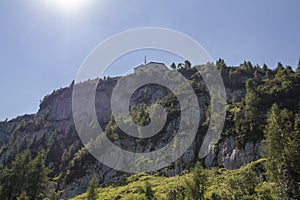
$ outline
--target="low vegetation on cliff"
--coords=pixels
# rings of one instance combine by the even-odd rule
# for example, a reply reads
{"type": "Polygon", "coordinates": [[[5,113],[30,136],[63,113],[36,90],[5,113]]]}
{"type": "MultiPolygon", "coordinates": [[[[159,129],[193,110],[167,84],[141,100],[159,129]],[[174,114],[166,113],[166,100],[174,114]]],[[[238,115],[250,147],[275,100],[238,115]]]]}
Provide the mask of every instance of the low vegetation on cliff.
{"type": "MultiPolygon", "coordinates": [[[[37,114],[21,116],[9,121],[0,122],[0,199],[6,200],[17,199],[67,199],[78,196],[74,199],[212,199],[299,199],[300,194],[300,62],[296,71],[289,66],[283,66],[280,62],[275,69],[269,69],[266,65],[258,66],[246,61],[239,66],[227,66],[223,60],[219,59],[215,64],[221,73],[227,93],[226,116],[225,124],[221,136],[206,158],[199,160],[198,155],[199,147],[209,124],[211,108],[209,104],[210,98],[203,79],[194,67],[182,68],[177,69],[189,82],[197,95],[201,109],[204,114],[201,119],[195,141],[185,154],[174,163],[166,168],[151,174],[144,173],[132,175],[114,170],[100,163],[92,156],[88,152],[79,139],[73,122],[71,104],[73,83],[68,87],[55,91],[41,102],[40,109],[37,114]],[[233,145],[227,145],[231,137],[233,145]],[[245,148],[250,146],[254,148],[245,148]]],[[[97,90],[96,105],[98,121],[104,128],[106,136],[113,142],[119,141],[122,148],[133,151],[151,151],[169,142],[178,128],[176,125],[180,116],[180,108],[176,97],[169,91],[154,85],[149,85],[138,89],[133,95],[131,101],[131,115],[135,123],[142,125],[149,123],[149,106],[154,103],[158,103],[164,106],[168,113],[166,125],[155,137],[148,140],[131,138],[122,132],[111,115],[109,100],[112,91],[119,77],[100,80],[97,90]]],[[[84,87],[95,80],[91,80],[80,84],[84,87]]]]}

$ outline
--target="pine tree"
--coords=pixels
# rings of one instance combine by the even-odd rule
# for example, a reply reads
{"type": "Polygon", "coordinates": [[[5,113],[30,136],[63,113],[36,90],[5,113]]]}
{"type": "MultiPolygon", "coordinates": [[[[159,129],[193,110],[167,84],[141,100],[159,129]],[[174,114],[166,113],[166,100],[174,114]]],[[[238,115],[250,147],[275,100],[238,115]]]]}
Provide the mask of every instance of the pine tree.
{"type": "Polygon", "coordinates": [[[173,62],[170,67],[171,67],[171,69],[175,70],[176,68],[176,66],[174,62],[173,62]]]}
{"type": "Polygon", "coordinates": [[[264,72],[267,72],[268,68],[266,64],[264,62],[262,69],[264,72]]]}
{"type": "Polygon", "coordinates": [[[300,147],[299,143],[300,141],[299,128],[300,121],[299,116],[294,119],[292,113],[285,109],[280,110],[276,104],[274,104],[271,109],[267,121],[268,123],[265,130],[266,144],[265,148],[267,160],[266,165],[267,172],[271,181],[277,183],[279,191],[278,195],[280,199],[298,199],[300,194],[299,185],[300,181],[299,179],[300,175],[299,160],[300,147]]]}
{"type": "Polygon", "coordinates": [[[296,73],[299,74],[300,74],[300,59],[299,57],[298,66],[296,70],[296,73]]]}
{"type": "Polygon", "coordinates": [[[20,196],[23,192],[26,192],[25,189],[28,182],[27,180],[28,176],[28,170],[30,169],[29,164],[31,161],[31,155],[29,150],[28,149],[23,152],[17,154],[13,161],[12,160],[11,166],[4,168],[0,170],[0,175],[1,173],[0,180],[1,188],[0,195],[0,199],[15,199],[20,196]]]}
{"type": "Polygon", "coordinates": [[[177,196],[177,191],[174,189],[170,189],[167,194],[167,200],[177,200],[178,199],[177,196]]]}
{"type": "Polygon", "coordinates": [[[91,180],[89,186],[87,190],[88,200],[97,200],[98,196],[97,190],[98,184],[98,179],[94,176],[91,180]]]}
{"type": "Polygon", "coordinates": [[[294,119],[294,125],[293,129],[288,136],[286,143],[285,150],[285,157],[286,162],[285,173],[284,173],[286,178],[283,185],[284,187],[282,188],[284,192],[285,196],[289,197],[291,199],[300,199],[300,145],[300,117],[297,113],[294,119]]]}
{"type": "Polygon", "coordinates": [[[152,186],[147,180],[144,187],[144,190],[145,196],[147,200],[151,200],[154,199],[154,192],[152,188],[152,186]]]}
{"type": "Polygon", "coordinates": [[[30,152],[27,148],[25,151],[17,154],[15,158],[12,162],[10,167],[3,169],[1,173],[1,178],[0,182],[3,187],[0,196],[1,199],[26,199],[33,200],[40,199],[44,197],[48,186],[48,177],[49,169],[45,165],[45,159],[46,151],[41,151],[33,161],[30,152]]]}
{"type": "Polygon", "coordinates": [[[49,200],[59,200],[60,198],[59,197],[59,193],[60,192],[56,191],[56,189],[53,189],[50,191],[49,200]]]}
{"type": "Polygon", "coordinates": [[[224,59],[220,58],[216,61],[216,65],[218,69],[225,68],[226,66],[224,59]]]}
{"type": "Polygon", "coordinates": [[[191,180],[185,180],[185,184],[187,189],[189,198],[195,200],[204,200],[204,194],[207,187],[207,183],[208,177],[206,172],[205,169],[203,169],[199,163],[196,163],[196,164],[192,171],[192,175],[191,180]]]}
{"type": "Polygon", "coordinates": [[[220,72],[222,79],[223,77],[224,82],[228,81],[228,79],[232,78],[229,75],[230,73],[224,60],[220,58],[216,61],[216,65],[220,72]]]}
{"type": "Polygon", "coordinates": [[[66,167],[68,163],[69,157],[70,159],[69,150],[68,152],[65,148],[61,158],[60,170],[62,171],[62,170],[66,169],[66,167]]]}
{"type": "Polygon", "coordinates": [[[186,69],[190,69],[191,67],[191,62],[187,60],[185,60],[184,63],[184,68],[186,69]]]}
{"type": "Polygon", "coordinates": [[[266,79],[270,79],[271,77],[271,71],[269,70],[267,70],[265,74],[266,78],[266,79]]]}
{"type": "Polygon", "coordinates": [[[231,194],[231,198],[229,199],[251,199],[251,196],[255,194],[255,189],[259,181],[255,172],[251,169],[244,169],[235,174],[230,176],[227,180],[228,190],[229,190],[231,194]]]}
{"type": "Polygon", "coordinates": [[[267,121],[268,123],[265,130],[266,143],[265,150],[266,156],[268,159],[266,163],[266,169],[267,167],[269,177],[271,181],[275,181],[277,178],[277,171],[276,166],[280,163],[280,159],[282,152],[281,138],[281,134],[279,132],[280,127],[279,124],[279,117],[280,111],[277,105],[278,104],[274,104],[271,109],[269,113],[267,121]]]}
{"type": "Polygon", "coordinates": [[[19,200],[30,200],[26,193],[26,192],[23,191],[20,196],[15,199],[19,200]]]}
{"type": "Polygon", "coordinates": [[[250,79],[246,81],[246,87],[245,110],[245,117],[246,121],[251,122],[257,117],[257,102],[260,100],[257,94],[256,90],[256,86],[254,81],[250,79]]]}
{"type": "Polygon", "coordinates": [[[249,61],[245,62],[244,63],[244,64],[248,72],[253,73],[254,72],[254,68],[251,62],[249,61]]]}
{"type": "Polygon", "coordinates": [[[24,188],[28,182],[27,180],[28,178],[28,172],[30,169],[31,156],[30,149],[29,151],[28,149],[23,152],[18,154],[15,159],[12,163],[11,173],[10,178],[10,182],[12,185],[13,189],[12,193],[17,196],[21,195],[22,192],[24,192],[24,188]]]}
{"type": "Polygon", "coordinates": [[[42,199],[45,195],[47,191],[49,183],[49,180],[48,175],[51,171],[45,166],[46,152],[47,151],[43,150],[34,158],[30,164],[30,169],[28,175],[28,182],[27,193],[30,199],[31,200],[42,199]]]}
{"type": "Polygon", "coordinates": [[[282,64],[283,63],[278,62],[276,69],[276,71],[277,73],[283,70],[284,68],[282,64]]]}
{"type": "Polygon", "coordinates": [[[184,200],[185,198],[185,187],[179,183],[178,184],[178,185],[174,187],[169,188],[167,194],[167,200],[184,200]]]}

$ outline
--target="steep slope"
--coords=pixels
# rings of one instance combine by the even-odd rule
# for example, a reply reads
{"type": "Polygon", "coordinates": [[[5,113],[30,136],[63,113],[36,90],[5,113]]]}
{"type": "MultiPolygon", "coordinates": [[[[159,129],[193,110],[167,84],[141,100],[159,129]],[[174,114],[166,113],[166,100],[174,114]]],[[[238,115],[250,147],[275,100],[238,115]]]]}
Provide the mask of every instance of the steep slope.
{"type": "MultiPolygon", "coordinates": [[[[68,87],[60,89],[45,97],[41,103],[39,111],[34,115],[25,115],[9,121],[0,122],[0,163],[5,166],[9,165],[15,154],[29,148],[34,156],[42,149],[50,148],[47,158],[47,165],[52,171],[50,175],[53,185],[63,198],[69,198],[84,192],[93,176],[97,176],[101,184],[121,181],[130,174],[117,171],[102,164],[87,152],[78,136],[73,120],[72,109],[72,93],[74,82],[68,87]]],[[[260,158],[263,125],[266,118],[266,113],[274,101],[275,94],[281,98],[276,98],[283,106],[292,105],[299,102],[299,84],[299,78],[292,83],[293,88],[285,88],[272,94],[264,88],[271,88],[272,84],[281,82],[275,76],[278,71],[255,67],[249,62],[242,64],[238,67],[227,67],[220,59],[217,64],[225,83],[228,104],[226,122],[222,135],[216,145],[210,149],[210,153],[203,161],[207,167],[224,167],[230,169],[235,169],[260,158]],[[265,107],[257,112],[257,118],[248,119],[249,108],[252,108],[263,102],[265,107]],[[269,98],[260,98],[259,102],[254,102],[258,98],[251,99],[251,92],[269,98]],[[249,86],[249,79],[255,83],[254,87],[249,86]],[[261,122],[261,126],[256,125],[261,122]]],[[[175,96],[166,88],[156,85],[147,85],[140,88],[133,94],[130,101],[132,116],[137,118],[137,123],[146,124],[149,119],[147,111],[148,106],[156,102],[164,106],[168,111],[167,123],[159,134],[152,138],[145,140],[137,140],[120,131],[111,117],[110,101],[113,89],[118,81],[119,77],[99,81],[96,96],[96,111],[99,123],[105,130],[107,136],[114,142],[118,141],[121,147],[127,150],[137,152],[146,152],[162,147],[172,139],[174,133],[178,128],[178,121],[180,117],[179,106],[175,96]]],[[[179,70],[189,81],[194,89],[198,99],[202,115],[197,135],[192,145],[174,164],[158,172],[166,176],[173,176],[190,167],[198,158],[198,153],[209,122],[209,106],[210,98],[205,85],[201,77],[194,68],[187,70],[183,69],[179,70]]],[[[91,80],[79,84],[83,91],[89,89],[89,85],[96,80],[91,80]]],[[[295,75],[287,68],[283,70],[288,74],[286,80],[295,75]]]]}

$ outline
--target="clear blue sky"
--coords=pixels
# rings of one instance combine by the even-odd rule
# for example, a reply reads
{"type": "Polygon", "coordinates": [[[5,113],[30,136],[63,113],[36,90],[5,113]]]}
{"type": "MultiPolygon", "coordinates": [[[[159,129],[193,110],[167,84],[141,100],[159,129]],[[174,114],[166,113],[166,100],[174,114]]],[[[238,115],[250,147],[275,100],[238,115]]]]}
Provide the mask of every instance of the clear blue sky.
{"type": "MultiPolygon", "coordinates": [[[[38,110],[39,100],[56,89],[68,85],[75,78],[78,68],[84,59],[94,47],[108,37],[119,32],[134,28],[154,26],[174,29],[189,35],[202,45],[209,53],[214,60],[223,57],[228,65],[237,65],[245,60],[249,60],[256,65],[265,63],[273,68],[279,60],[282,64],[296,67],[300,54],[300,0],[272,0],[266,1],[255,0],[249,1],[233,0],[221,1],[209,0],[205,1],[197,0],[180,1],[170,0],[85,0],[89,3],[77,11],[71,12],[61,9],[50,2],[60,0],[0,0],[0,56],[1,62],[0,85],[1,92],[0,107],[0,120],[8,119],[27,113],[34,113],[38,110]]],[[[137,56],[136,64],[143,62],[142,56],[137,56]]],[[[158,59],[154,57],[149,59],[158,59]]],[[[123,63],[128,65],[132,63],[123,63]]]]}

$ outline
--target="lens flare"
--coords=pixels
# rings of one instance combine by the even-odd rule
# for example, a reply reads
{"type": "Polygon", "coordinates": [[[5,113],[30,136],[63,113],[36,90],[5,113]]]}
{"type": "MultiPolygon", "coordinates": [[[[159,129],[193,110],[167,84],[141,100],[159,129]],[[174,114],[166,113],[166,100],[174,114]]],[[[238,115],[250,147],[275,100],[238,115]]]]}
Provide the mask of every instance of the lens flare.
{"type": "Polygon", "coordinates": [[[53,0],[52,3],[52,5],[66,12],[73,12],[81,10],[87,3],[87,0],[53,0]]]}

